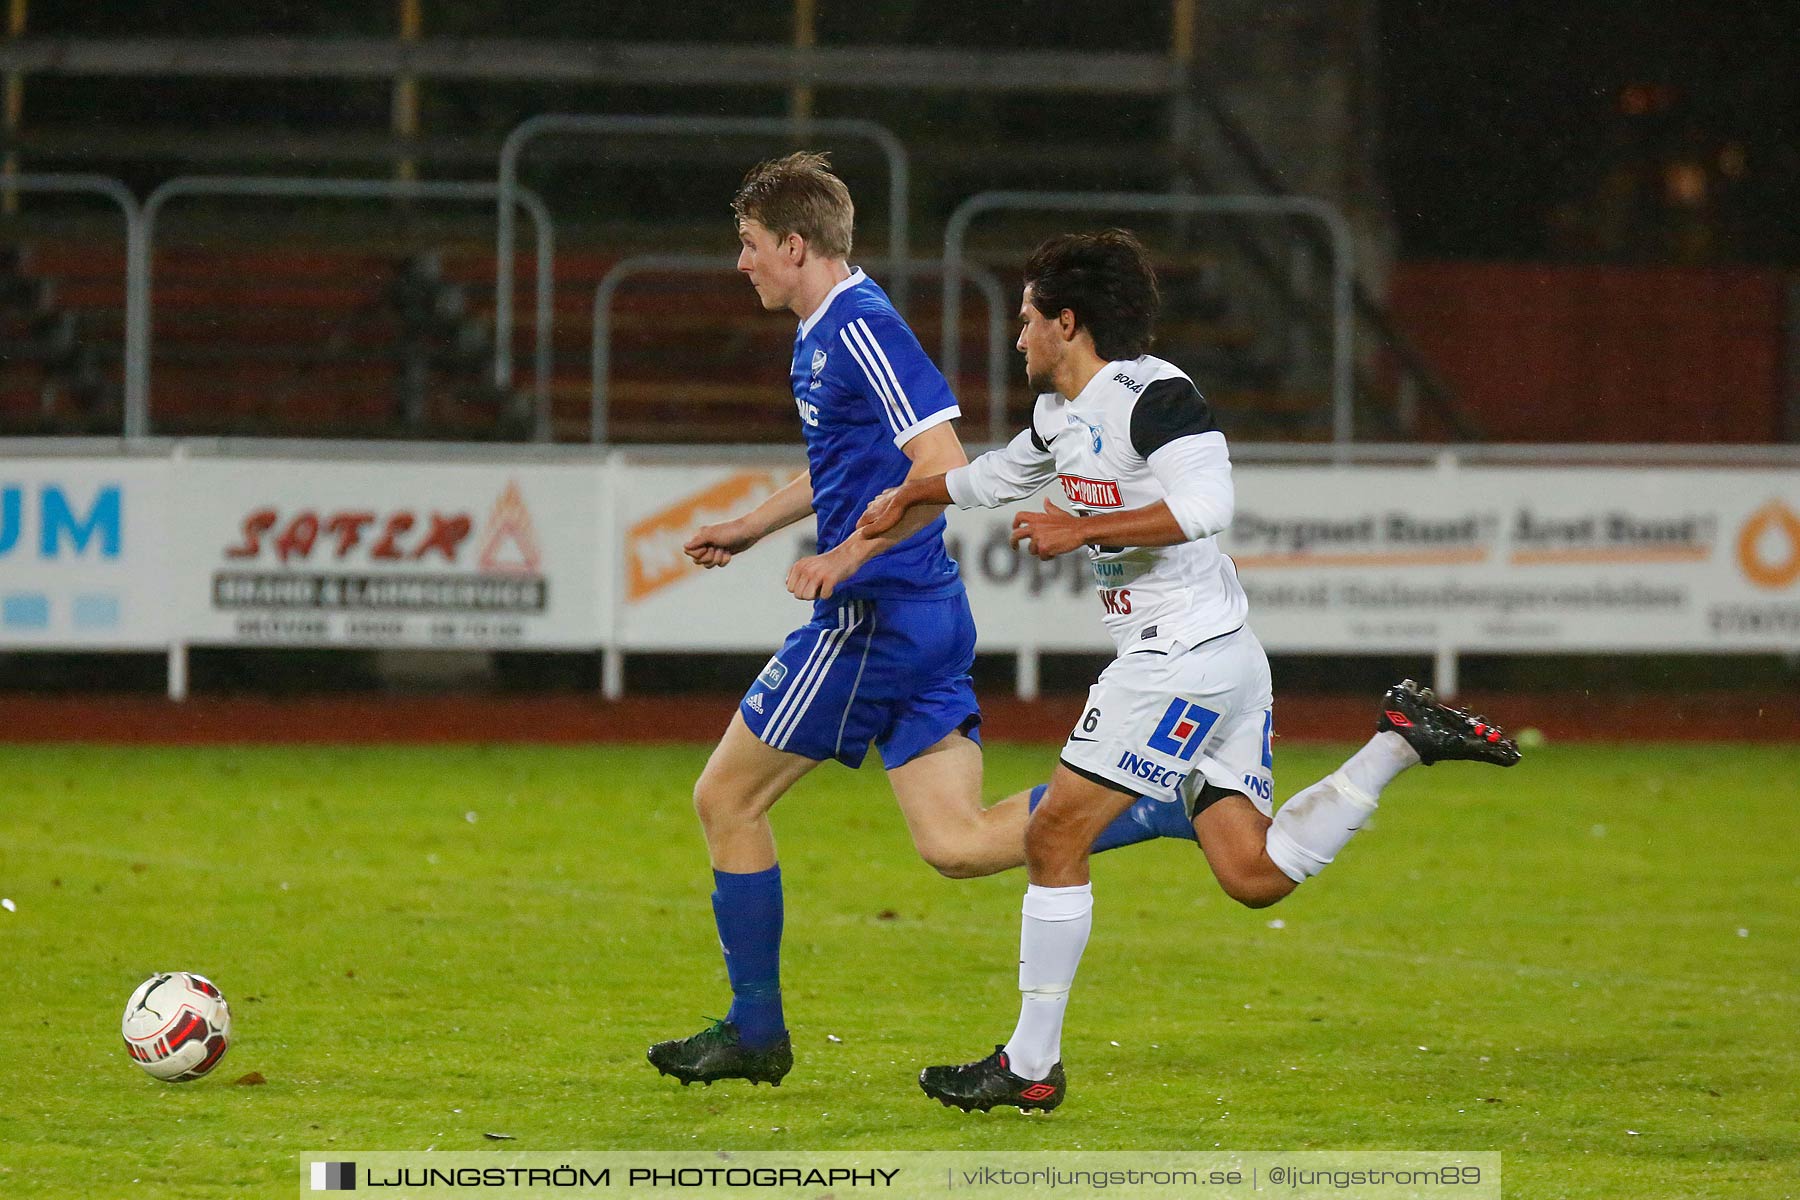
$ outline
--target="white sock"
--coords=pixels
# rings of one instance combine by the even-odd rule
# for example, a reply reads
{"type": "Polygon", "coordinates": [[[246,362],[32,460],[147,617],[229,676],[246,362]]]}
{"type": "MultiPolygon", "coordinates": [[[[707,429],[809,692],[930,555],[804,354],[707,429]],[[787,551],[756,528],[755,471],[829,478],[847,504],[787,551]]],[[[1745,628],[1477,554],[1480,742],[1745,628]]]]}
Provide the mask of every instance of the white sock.
{"type": "Polygon", "coordinates": [[[1383,731],[1376,734],[1337,770],[1354,786],[1371,798],[1378,798],[1382,790],[1405,770],[1420,763],[1419,755],[1399,734],[1391,731],[1383,731]]]}
{"type": "Polygon", "coordinates": [[[1272,862],[1297,884],[1323,870],[1376,809],[1381,790],[1403,771],[1421,761],[1415,751],[1397,734],[1386,731],[1376,734],[1332,775],[1290,798],[1277,813],[1266,837],[1266,850],[1272,862]]]}
{"type": "Polygon", "coordinates": [[[1022,1003],[1018,1023],[1005,1048],[1011,1071],[1025,1079],[1042,1080],[1060,1059],[1060,1038],[1069,992],[1092,926],[1092,883],[1071,887],[1054,888],[1029,885],[1023,904],[1019,974],[1022,1003]]]}

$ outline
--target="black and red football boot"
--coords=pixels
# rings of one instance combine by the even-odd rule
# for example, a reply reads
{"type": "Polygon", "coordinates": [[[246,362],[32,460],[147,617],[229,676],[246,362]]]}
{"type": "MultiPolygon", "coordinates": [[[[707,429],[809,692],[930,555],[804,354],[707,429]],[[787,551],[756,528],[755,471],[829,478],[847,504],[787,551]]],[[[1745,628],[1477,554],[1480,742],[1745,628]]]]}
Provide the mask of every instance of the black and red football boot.
{"type": "Polygon", "coordinates": [[[1473,714],[1438,701],[1433,691],[1409,679],[1386,690],[1376,729],[1398,733],[1419,755],[1424,766],[1443,761],[1477,761],[1508,768],[1521,760],[1521,751],[1501,727],[1473,714]]]}
{"type": "Polygon", "coordinates": [[[1055,1063],[1045,1080],[1028,1080],[1012,1072],[1003,1044],[988,1057],[971,1064],[927,1067],[920,1072],[919,1083],[926,1094],[949,1106],[953,1105],[965,1111],[979,1110],[984,1112],[996,1106],[1014,1106],[1024,1112],[1053,1110],[1062,1103],[1067,1088],[1062,1063],[1055,1063]]]}

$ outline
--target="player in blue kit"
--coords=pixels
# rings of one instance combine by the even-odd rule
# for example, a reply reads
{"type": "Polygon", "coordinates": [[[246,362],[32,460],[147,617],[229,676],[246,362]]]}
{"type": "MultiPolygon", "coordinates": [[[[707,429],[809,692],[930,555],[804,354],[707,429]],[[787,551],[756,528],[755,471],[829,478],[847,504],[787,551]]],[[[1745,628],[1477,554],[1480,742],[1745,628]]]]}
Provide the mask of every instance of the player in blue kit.
{"type": "MultiPolygon", "coordinates": [[[[727,1017],[693,1036],[654,1044],[647,1057],[658,1070],[688,1083],[730,1078],[777,1084],[793,1065],[778,985],[783,893],[768,811],[793,784],[824,760],[859,766],[872,743],[880,754],[896,798],[921,857],[948,877],[973,877],[1024,864],[1025,818],[1040,788],[982,808],[978,707],[970,680],[976,636],[963,584],[943,544],[943,506],[920,505],[879,537],[857,532],[857,521],[875,496],[913,477],[935,477],[968,461],[950,422],[961,414],[949,387],[879,286],[849,265],[854,209],[848,192],[821,155],[800,153],[753,167],[732,202],[742,249],[738,261],[767,311],[787,309],[800,318],[790,379],[807,449],[808,470],[747,514],[698,531],[685,550],[704,567],[721,567],[771,533],[816,513],[820,552],[793,565],[786,583],[793,596],[814,602],[812,619],[790,637],[749,688],[694,789],[714,873],[713,908],[734,998],[727,1017]]],[[[1147,800],[1106,828],[1092,848],[1102,850],[1163,835],[1194,838],[1180,806],[1147,800]]]]}

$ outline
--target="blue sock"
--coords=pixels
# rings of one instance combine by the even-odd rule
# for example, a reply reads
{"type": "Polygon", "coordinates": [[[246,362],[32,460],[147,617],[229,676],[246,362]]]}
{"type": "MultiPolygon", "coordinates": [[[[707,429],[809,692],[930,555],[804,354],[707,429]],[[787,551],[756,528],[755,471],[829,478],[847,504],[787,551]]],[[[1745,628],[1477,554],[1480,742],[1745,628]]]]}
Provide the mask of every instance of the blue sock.
{"type": "MultiPolygon", "coordinates": [[[[1186,817],[1185,804],[1179,801],[1162,801],[1149,797],[1139,797],[1131,806],[1112,821],[1100,834],[1090,848],[1093,854],[1162,837],[1197,841],[1191,821],[1186,817]]],[[[1039,785],[1031,791],[1027,808],[1034,811],[1047,791],[1047,785],[1039,785]]]]}
{"type": "Polygon", "coordinates": [[[760,1049],[777,1042],[786,1031],[780,994],[779,955],[783,924],[783,899],[779,865],[763,871],[745,874],[714,871],[713,908],[734,999],[726,1019],[736,1025],[743,1045],[760,1049]]]}

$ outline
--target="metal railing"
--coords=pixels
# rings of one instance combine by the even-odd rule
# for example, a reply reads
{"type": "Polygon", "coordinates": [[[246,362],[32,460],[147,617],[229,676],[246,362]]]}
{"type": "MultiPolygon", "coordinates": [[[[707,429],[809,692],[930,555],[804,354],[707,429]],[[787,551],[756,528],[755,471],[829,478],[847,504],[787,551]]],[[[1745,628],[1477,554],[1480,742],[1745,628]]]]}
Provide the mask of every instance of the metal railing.
{"type": "MultiPolygon", "coordinates": [[[[1353,312],[1375,336],[1378,349],[1387,351],[1400,376],[1394,400],[1394,418],[1402,430],[1416,430],[1419,402],[1423,399],[1460,439],[1476,440],[1481,432],[1462,408],[1452,390],[1395,321],[1386,301],[1376,296],[1353,271],[1351,281],[1353,312]]],[[[1265,195],[1290,198],[1293,193],[1259,141],[1229,105],[1207,72],[1189,72],[1184,91],[1175,100],[1191,117],[1195,109],[1205,114],[1219,134],[1219,140],[1265,195]]],[[[1191,137],[1171,141],[1177,161],[1195,175],[1203,190],[1218,190],[1208,184],[1220,174],[1201,149],[1201,140],[1191,137]]],[[[1253,266],[1279,288],[1278,270],[1255,245],[1244,245],[1253,266]]],[[[1301,224],[1294,230],[1311,248],[1323,250],[1314,230],[1301,224]]],[[[1290,303],[1298,300],[1287,287],[1282,289],[1290,303]]]]}
{"type": "Polygon", "coordinates": [[[308,79],[389,82],[399,78],[617,86],[785,88],[797,85],[916,91],[1042,94],[1046,80],[1054,79],[1060,95],[1163,96],[1182,86],[1181,73],[1165,54],[1095,49],[1043,50],[866,44],[800,47],[775,43],[613,41],[586,43],[566,38],[428,36],[417,40],[352,36],[64,37],[35,34],[0,41],[0,71],[71,78],[308,79]]]}
{"type": "MultiPolygon", "coordinates": [[[[419,181],[253,177],[184,176],[169,180],[153,190],[143,205],[138,239],[129,252],[127,271],[125,436],[142,437],[149,433],[150,350],[154,235],[157,216],[170,200],[184,196],[225,196],[275,198],[419,200],[490,202],[502,193],[498,184],[486,181],[419,181]]],[[[527,189],[513,187],[507,213],[514,203],[527,209],[535,224],[537,252],[536,337],[533,389],[535,440],[549,441],[554,232],[549,211],[539,196],[527,189]]]]}
{"type": "MultiPolygon", "coordinates": [[[[872,121],[842,118],[815,118],[803,122],[773,117],[633,116],[572,114],[540,114],[524,121],[507,135],[500,152],[498,174],[498,235],[496,261],[496,335],[495,382],[501,388],[510,387],[512,375],[511,342],[513,255],[514,236],[512,195],[518,187],[518,162],[531,139],[551,134],[662,137],[697,136],[753,136],[791,138],[798,132],[871,140],[886,157],[889,174],[889,257],[901,265],[908,261],[909,158],[904,146],[889,129],[872,121]]],[[[901,266],[892,295],[903,313],[907,296],[906,270],[901,266]]]]}
{"type": "MultiPolygon", "coordinates": [[[[970,196],[955,209],[947,223],[944,238],[944,319],[946,331],[953,330],[960,315],[959,275],[964,263],[964,246],[969,226],[980,214],[997,211],[1130,212],[1176,214],[1216,213],[1268,218],[1309,217],[1323,225],[1328,234],[1332,260],[1333,337],[1331,375],[1333,406],[1333,442],[1342,446],[1354,438],[1353,312],[1351,288],[1354,243],[1349,226],[1335,207],[1315,199],[1295,197],[1209,196],[1174,193],[1117,193],[990,191],[970,196]]],[[[960,346],[946,335],[939,363],[946,375],[953,375],[959,366],[960,346]]]]}
{"type": "MultiPolygon", "coordinates": [[[[1234,441],[1231,445],[1232,461],[1267,465],[1351,462],[1367,464],[1477,466],[1646,466],[1800,470],[1800,444],[1646,443],[1357,443],[1345,449],[1321,443],[1234,441]]],[[[293,455],[329,461],[415,461],[596,462],[604,458],[591,443],[512,443],[477,441],[405,441],[353,438],[200,437],[155,435],[131,440],[110,436],[0,436],[0,458],[79,458],[111,455],[164,456],[176,448],[193,457],[232,455],[293,455]]],[[[675,464],[702,461],[766,463],[784,461],[799,452],[798,444],[645,444],[619,448],[633,460],[675,464]]]]}
{"type": "MultiPolygon", "coordinates": [[[[11,176],[4,181],[4,188],[19,192],[96,195],[109,199],[119,206],[125,221],[126,239],[125,320],[128,331],[132,312],[131,302],[130,265],[141,252],[147,237],[145,214],[131,191],[119,180],[105,176],[85,174],[39,173],[11,176]]],[[[124,379],[123,434],[132,436],[131,382],[133,363],[128,338],[122,354],[122,371],[124,379]]]]}
{"type": "MultiPolygon", "coordinates": [[[[612,299],[621,285],[631,276],[652,273],[704,275],[736,271],[730,260],[702,255],[642,255],[619,260],[603,277],[595,289],[591,351],[590,442],[605,443],[609,437],[612,299]]],[[[987,437],[995,442],[1003,439],[1006,422],[1006,302],[998,278],[978,264],[967,264],[962,268],[969,281],[983,295],[988,311],[987,412],[987,437]]],[[[945,268],[937,260],[914,260],[909,265],[915,273],[938,273],[945,268]]],[[[866,265],[879,269],[892,263],[888,260],[870,260],[866,265]]]]}

